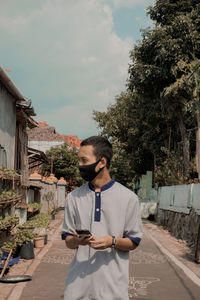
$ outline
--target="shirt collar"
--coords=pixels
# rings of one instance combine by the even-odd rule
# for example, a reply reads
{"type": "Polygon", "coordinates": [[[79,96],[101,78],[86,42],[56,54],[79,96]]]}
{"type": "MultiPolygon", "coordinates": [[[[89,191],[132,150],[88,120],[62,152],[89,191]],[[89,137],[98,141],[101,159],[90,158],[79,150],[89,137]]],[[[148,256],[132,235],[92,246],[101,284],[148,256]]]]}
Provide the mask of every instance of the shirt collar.
{"type": "MultiPolygon", "coordinates": [[[[106,190],[112,187],[115,182],[114,178],[113,180],[112,178],[108,183],[101,187],[101,192],[106,190]]],[[[95,191],[95,189],[91,182],[88,183],[89,188],[93,191],[95,191]]]]}

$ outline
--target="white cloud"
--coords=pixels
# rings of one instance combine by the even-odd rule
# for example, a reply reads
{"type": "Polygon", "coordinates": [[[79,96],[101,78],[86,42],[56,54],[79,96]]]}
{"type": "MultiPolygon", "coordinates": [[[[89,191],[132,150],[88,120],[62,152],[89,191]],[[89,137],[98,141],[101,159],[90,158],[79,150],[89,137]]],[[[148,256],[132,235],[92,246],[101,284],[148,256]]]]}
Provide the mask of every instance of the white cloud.
{"type": "Polygon", "coordinates": [[[61,134],[76,135],[78,135],[80,139],[84,139],[85,137],[94,135],[98,133],[96,128],[96,124],[94,120],[92,120],[92,116],[90,112],[86,109],[88,108],[81,105],[76,105],[72,106],[65,106],[61,108],[55,110],[48,113],[37,116],[37,121],[41,121],[45,120],[46,121],[48,125],[55,126],[56,123],[56,131],[61,134]]]}
{"type": "Polygon", "coordinates": [[[45,0],[39,1],[31,0],[27,1],[23,0],[13,1],[4,1],[0,14],[0,32],[2,36],[1,43],[7,43],[9,59],[14,60],[18,74],[14,74],[15,70],[12,65],[8,66],[12,68],[13,75],[22,77],[18,87],[21,91],[22,83],[27,97],[31,97],[39,119],[48,121],[62,132],[66,129],[66,133],[86,135],[95,130],[92,115],[92,110],[105,110],[108,104],[114,101],[115,96],[125,88],[125,82],[128,76],[127,72],[129,60],[129,51],[134,43],[131,39],[121,40],[113,30],[113,24],[112,11],[106,0],[45,0]]]}
{"type": "Polygon", "coordinates": [[[118,8],[123,7],[132,7],[139,4],[140,5],[152,5],[155,0],[109,0],[113,3],[114,7],[118,8]]]}

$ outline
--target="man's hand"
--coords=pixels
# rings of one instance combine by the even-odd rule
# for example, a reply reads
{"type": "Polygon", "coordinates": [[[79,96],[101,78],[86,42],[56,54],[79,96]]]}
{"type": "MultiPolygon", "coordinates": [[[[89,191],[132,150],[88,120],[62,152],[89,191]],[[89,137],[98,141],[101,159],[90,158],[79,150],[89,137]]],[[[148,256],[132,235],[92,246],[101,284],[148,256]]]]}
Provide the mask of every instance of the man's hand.
{"type": "Polygon", "coordinates": [[[80,236],[76,233],[78,232],[74,232],[73,235],[75,243],[77,243],[77,245],[90,245],[91,240],[92,241],[95,241],[95,239],[93,235],[92,234],[89,238],[85,237],[84,238],[84,234],[82,237],[78,237],[80,236]]]}
{"type": "Polygon", "coordinates": [[[107,248],[110,247],[111,247],[112,243],[112,236],[101,236],[101,237],[93,241],[94,240],[90,240],[89,243],[91,248],[92,247],[94,249],[102,250],[107,248]]]}
{"type": "Polygon", "coordinates": [[[91,235],[89,238],[81,237],[80,239],[79,237],[77,233],[78,232],[73,232],[73,236],[67,236],[65,240],[66,244],[66,246],[70,249],[78,249],[78,246],[81,245],[90,245],[90,241],[95,241],[95,237],[91,235]]]}

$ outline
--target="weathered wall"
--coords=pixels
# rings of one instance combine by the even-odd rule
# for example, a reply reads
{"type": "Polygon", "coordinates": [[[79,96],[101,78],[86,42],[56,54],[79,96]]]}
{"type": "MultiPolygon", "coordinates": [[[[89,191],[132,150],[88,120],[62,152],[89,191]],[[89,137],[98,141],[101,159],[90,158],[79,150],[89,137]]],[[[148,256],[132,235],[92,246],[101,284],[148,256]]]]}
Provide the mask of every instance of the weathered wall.
{"type": "Polygon", "coordinates": [[[41,212],[43,213],[47,213],[48,211],[48,203],[45,199],[45,195],[49,192],[53,192],[54,197],[49,203],[49,208],[51,209],[54,205],[59,208],[64,207],[65,205],[66,198],[65,195],[65,185],[57,183],[51,183],[41,182],[42,186],[40,198],[40,200],[42,204],[41,212]]]}
{"type": "Polygon", "coordinates": [[[65,207],[66,198],[65,185],[58,184],[57,187],[57,193],[58,203],[58,207],[63,207],[61,208],[65,207]]]}
{"type": "Polygon", "coordinates": [[[177,239],[181,239],[187,241],[189,245],[195,245],[197,237],[199,225],[200,223],[200,216],[193,210],[190,211],[189,214],[186,214],[173,211],[166,210],[162,210],[158,209],[158,215],[157,220],[159,224],[167,228],[171,234],[177,238],[177,239]]]}
{"type": "Polygon", "coordinates": [[[170,231],[172,235],[179,239],[185,240],[191,245],[196,243],[197,235],[200,222],[200,184],[190,184],[190,185],[163,187],[159,189],[158,196],[158,210],[157,219],[158,223],[164,226],[170,231]]]}
{"type": "Polygon", "coordinates": [[[22,175],[22,183],[25,187],[26,186],[28,185],[29,175],[28,157],[28,137],[27,133],[23,128],[21,124],[20,125],[19,123],[18,142],[20,145],[19,153],[20,157],[20,161],[21,161],[18,172],[22,175]]]}
{"type": "MultiPolygon", "coordinates": [[[[15,142],[16,120],[16,107],[15,102],[12,96],[8,94],[1,84],[0,85],[0,140],[1,152],[3,152],[2,148],[5,149],[7,158],[7,164],[4,163],[4,167],[5,166],[10,169],[14,169],[15,146],[15,142]]],[[[0,155],[0,160],[3,160],[3,155],[0,155]]],[[[0,161],[0,166],[3,164],[3,163],[4,162],[0,161]]]]}
{"type": "Polygon", "coordinates": [[[139,181],[139,184],[137,193],[140,200],[141,201],[149,201],[150,199],[150,192],[152,188],[152,171],[147,171],[146,175],[142,175],[142,176],[139,181]]]}

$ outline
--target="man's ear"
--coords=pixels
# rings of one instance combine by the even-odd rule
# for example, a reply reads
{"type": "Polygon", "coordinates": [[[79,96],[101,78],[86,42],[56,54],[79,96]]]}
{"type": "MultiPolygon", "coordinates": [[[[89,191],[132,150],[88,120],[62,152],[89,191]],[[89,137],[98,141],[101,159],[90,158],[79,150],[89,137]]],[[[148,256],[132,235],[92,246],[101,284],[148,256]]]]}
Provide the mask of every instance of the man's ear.
{"type": "Polygon", "coordinates": [[[104,157],[102,157],[100,163],[101,161],[101,168],[104,167],[106,167],[107,163],[107,159],[104,157]]]}

